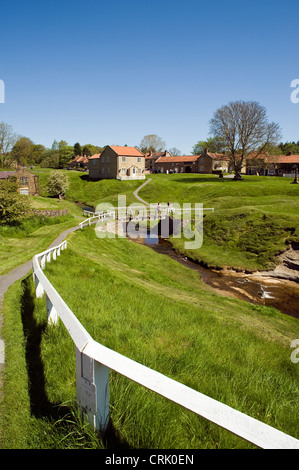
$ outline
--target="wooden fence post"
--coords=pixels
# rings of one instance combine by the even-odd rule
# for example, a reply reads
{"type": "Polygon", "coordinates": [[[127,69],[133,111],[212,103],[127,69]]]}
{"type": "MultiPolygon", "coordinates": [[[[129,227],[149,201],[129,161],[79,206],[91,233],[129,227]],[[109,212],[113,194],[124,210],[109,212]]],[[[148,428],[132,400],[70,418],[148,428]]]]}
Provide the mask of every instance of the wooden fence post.
{"type": "Polygon", "coordinates": [[[58,316],[57,312],[52,303],[47,295],[46,296],[47,313],[48,317],[48,323],[55,325],[58,323],[58,316]]]}
{"type": "Polygon", "coordinates": [[[89,422],[92,426],[100,432],[103,433],[107,428],[109,420],[109,368],[95,361],[90,357],[80,352],[76,347],[76,378],[77,400],[83,412],[87,414],[89,422]]]}
{"type": "Polygon", "coordinates": [[[35,274],[34,275],[34,280],[35,284],[36,296],[38,298],[43,297],[44,291],[42,285],[35,274]]]}

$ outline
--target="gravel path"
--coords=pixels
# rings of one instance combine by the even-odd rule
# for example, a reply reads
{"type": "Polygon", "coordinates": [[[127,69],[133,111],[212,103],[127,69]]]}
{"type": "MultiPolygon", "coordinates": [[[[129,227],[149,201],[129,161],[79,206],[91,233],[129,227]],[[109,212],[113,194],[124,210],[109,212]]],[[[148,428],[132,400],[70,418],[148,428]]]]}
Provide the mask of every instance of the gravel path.
{"type": "MultiPolygon", "coordinates": [[[[12,270],[5,275],[0,275],[0,334],[3,320],[1,313],[1,307],[4,295],[7,290],[12,284],[21,279],[27,274],[29,273],[32,268],[32,260],[31,260],[12,270]]],[[[64,231],[53,241],[49,247],[53,247],[61,243],[69,233],[73,232],[79,229],[79,226],[75,226],[64,231]]],[[[4,342],[0,335],[0,399],[1,397],[1,390],[2,386],[1,375],[1,371],[4,366],[5,358],[5,349],[4,342]]]]}

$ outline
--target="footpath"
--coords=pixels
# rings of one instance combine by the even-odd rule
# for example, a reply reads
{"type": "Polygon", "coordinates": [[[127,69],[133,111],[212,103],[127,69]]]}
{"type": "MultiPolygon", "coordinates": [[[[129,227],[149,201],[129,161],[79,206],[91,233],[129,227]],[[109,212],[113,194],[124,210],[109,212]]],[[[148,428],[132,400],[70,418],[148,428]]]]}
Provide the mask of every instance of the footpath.
{"type": "MultiPolygon", "coordinates": [[[[31,260],[19,266],[11,271],[5,275],[0,275],[0,401],[2,394],[2,380],[1,373],[4,366],[5,360],[5,346],[4,342],[1,337],[1,331],[3,322],[3,318],[1,312],[2,303],[4,295],[9,287],[17,281],[23,278],[29,273],[32,268],[32,260],[31,260]]],[[[48,248],[58,245],[63,242],[68,234],[77,230],[80,229],[79,225],[70,228],[64,231],[50,244],[48,248]]],[[[134,191],[134,196],[140,201],[147,205],[149,204],[138,196],[138,191],[146,184],[152,180],[150,178],[134,191]]]]}
{"type": "MultiPolygon", "coordinates": [[[[1,308],[4,295],[8,288],[17,281],[21,279],[29,273],[32,268],[32,260],[27,262],[12,270],[5,275],[0,275],[0,399],[1,401],[2,389],[2,382],[1,373],[4,366],[5,360],[5,347],[4,342],[1,337],[1,332],[3,320],[1,313],[1,308]]],[[[54,247],[62,242],[68,234],[75,231],[79,229],[79,226],[75,226],[64,231],[54,240],[48,248],[54,247]]]]}

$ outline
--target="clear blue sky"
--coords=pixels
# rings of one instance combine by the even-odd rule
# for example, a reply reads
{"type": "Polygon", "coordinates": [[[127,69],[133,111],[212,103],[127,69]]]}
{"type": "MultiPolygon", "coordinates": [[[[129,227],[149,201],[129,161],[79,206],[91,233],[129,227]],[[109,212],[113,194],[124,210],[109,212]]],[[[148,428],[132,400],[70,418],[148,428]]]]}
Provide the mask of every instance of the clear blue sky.
{"type": "Polygon", "coordinates": [[[291,102],[291,81],[299,77],[299,0],[217,0],[213,1],[175,0],[84,0],[20,1],[10,0],[0,5],[0,78],[5,82],[5,103],[0,104],[0,120],[12,125],[15,132],[47,147],[52,145],[53,140],[65,140],[71,145],[78,141],[82,145],[89,143],[100,146],[110,144],[136,146],[146,134],[156,134],[164,140],[167,148],[176,147],[184,154],[190,154],[195,143],[209,137],[209,121],[217,108],[234,100],[255,100],[267,108],[269,120],[279,123],[283,132],[282,141],[299,140],[299,105],[291,102]]]}

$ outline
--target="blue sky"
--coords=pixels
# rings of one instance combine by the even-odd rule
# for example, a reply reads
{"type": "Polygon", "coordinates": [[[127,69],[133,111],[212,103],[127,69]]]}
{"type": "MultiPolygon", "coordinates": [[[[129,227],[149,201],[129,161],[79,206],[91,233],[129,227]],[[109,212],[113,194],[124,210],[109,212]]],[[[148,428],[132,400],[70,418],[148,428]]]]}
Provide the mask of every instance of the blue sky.
{"type": "Polygon", "coordinates": [[[167,1],[103,0],[19,1],[11,0],[0,5],[0,78],[5,82],[5,103],[0,103],[0,120],[12,125],[15,132],[47,147],[52,145],[53,140],[65,140],[71,145],[78,141],[82,145],[89,143],[96,145],[138,145],[146,134],[156,134],[164,140],[167,148],[176,147],[184,154],[190,154],[195,143],[209,137],[209,121],[217,108],[234,100],[256,100],[267,109],[269,119],[279,123],[282,129],[282,141],[299,140],[299,105],[291,102],[291,81],[299,77],[299,4],[298,0],[263,0],[167,1]]]}

